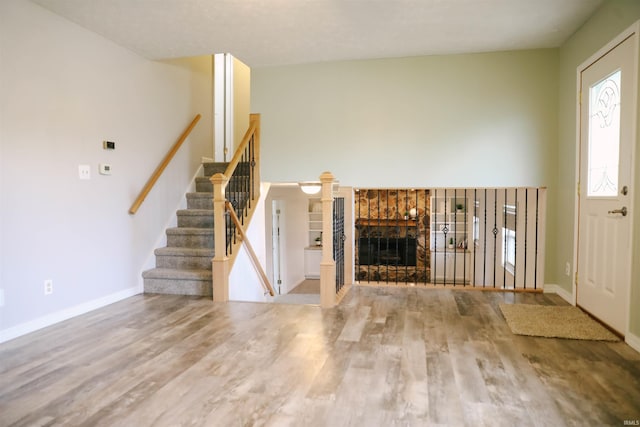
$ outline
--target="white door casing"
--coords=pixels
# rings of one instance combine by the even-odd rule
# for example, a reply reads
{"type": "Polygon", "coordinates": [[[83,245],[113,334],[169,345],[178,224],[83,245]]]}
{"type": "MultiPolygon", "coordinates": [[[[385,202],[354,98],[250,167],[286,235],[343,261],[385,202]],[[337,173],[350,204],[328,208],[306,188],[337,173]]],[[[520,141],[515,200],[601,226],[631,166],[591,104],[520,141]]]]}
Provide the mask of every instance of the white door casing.
{"type": "Polygon", "coordinates": [[[275,286],[277,295],[281,294],[282,281],[281,260],[281,246],[280,223],[280,219],[282,207],[282,204],[280,200],[273,200],[272,204],[272,269],[273,273],[272,282],[275,286]]]}
{"type": "Polygon", "coordinates": [[[579,122],[580,132],[578,177],[579,181],[578,212],[576,298],[579,306],[621,334],[626,334],[628,327],[631,278],[631,242],[632,228],[634,147],[636,136],[637,71],[638,37],[636,24],[578,69],[580,97],[579,122]]]}

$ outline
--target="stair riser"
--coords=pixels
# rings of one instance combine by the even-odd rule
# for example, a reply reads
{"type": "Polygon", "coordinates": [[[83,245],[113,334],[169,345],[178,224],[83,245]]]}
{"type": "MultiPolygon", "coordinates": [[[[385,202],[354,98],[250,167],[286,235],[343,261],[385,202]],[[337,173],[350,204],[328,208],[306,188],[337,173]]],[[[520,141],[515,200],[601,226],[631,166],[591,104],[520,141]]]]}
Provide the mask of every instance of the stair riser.
{"type": "Polygon", "coordinates": [[[199,280],[186,280],[164,279],[157,279],[144,279],[144,293],[151,293],[167,294],[180,295],[207,296],[212,296],[212,284],[210,280],[203,281],[199,280]]]}
{"type": "Polygon", "coordinates": [[[173,234],[167,236],[167,246],[171,247],[192,248],[207,248],[214,249],[214,240],[213,235],[190,235],[186,234],[182,235],[177,235],[173,234]]]}
{"type": "Polygon", "coordinates": [[[225,172],[228,165],[228,163],[204,163],[203,166],[204,176],[209,177],[210,177],[217,173],[223,173],[225,172]]]}
{"type": "Polygon", "coordinates": [[[211,193],[213,192],[213,188],[212,183],[208,180],[196,179],[196,191],[199,192],[207,192],[211,193]]]}
{"type": "Polygon", "coordinates": [[[161,268],[184,269],[211,269],[211,261],[212,257],[179,256],[173,255],[156,255],[156,267],[161,268]]]}
{"type": "MultiPolygon", "coordinates": [[[[210,193],[213,194],[213,188],[212,183],[208,180],[197,178],[196,183],[196,192],[206,193],[210,193]]],[[[241,195],[243,196],[241,197],[248,197],[248,196],[241,192],[236,192],[236,194],[241,195]]],[[[249,191],[249,188],[242,188],[242,190],[249,191]]]]}
{"type": "MultiPolygon", "coordinates": [[[[187,209],[213,209],[213,195],[210,197],[187,197],[187,209]]],[[[236,205],[242,207],[246,205],[247,196],[242,194],[234,193],[229,196],[231,201],[236,205]]]]}
{"type": "Polygon", "coordinates": [[[187,197],[187,209],[213,209],[213,196],[210,198],[191,198],[187,197]]]}
{"type": "Polygon", "coordinates": [[[213,228],[213,215],[178,215],[178,227],[184,227],[207,228],[213,228]]]}
{"type": "MultiPolygon", "coordinates": [[[[225,173],[228,163],[205,163],[203,166],[204,172],[204,176],[210,177],[217,173],[225,173]]],[[[249,175],[250,169],[251,169],[250,164],[245,162],[246,163],[239,163],[236,167],[234,174],[237,175],[249,175]]]]}

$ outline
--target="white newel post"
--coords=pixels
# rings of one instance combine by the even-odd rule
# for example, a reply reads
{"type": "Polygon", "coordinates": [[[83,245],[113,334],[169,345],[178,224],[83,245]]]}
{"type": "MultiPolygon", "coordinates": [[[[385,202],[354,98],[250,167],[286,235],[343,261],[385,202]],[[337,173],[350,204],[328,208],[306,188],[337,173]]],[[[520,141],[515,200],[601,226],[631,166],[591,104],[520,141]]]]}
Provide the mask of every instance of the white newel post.
{"type": "Polygon", "coordinates": [[[230,179],[223,174],[218,173],[209,178],[213,186],[214,230],[214,256],[212,263],[213,300],[217,302],[225,302],[229,300],[229,259],[226,255],[226,231],[225,208],[225,189],[230,179]]]}
{"type": "Polygon", "coordinates": [[[323,172],[320,177],[322,185],[322,258],[320,268],[320,286],[321,308],[330,308],[336,306],[336,266],[333,257],[333,188],[334,176],[329,172],[323,172]]]}

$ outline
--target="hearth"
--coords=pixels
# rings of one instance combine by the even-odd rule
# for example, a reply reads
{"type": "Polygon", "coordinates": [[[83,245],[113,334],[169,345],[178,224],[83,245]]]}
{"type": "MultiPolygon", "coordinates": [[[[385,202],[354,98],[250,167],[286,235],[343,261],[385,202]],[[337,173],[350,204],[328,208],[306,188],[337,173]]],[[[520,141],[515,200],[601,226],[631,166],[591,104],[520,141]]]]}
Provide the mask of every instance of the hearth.
{"type": "Polygon", "coordinates": [[[416,266],[417,240],[411,237],[399,238],[375,237],[361,237],[358,243],[359,250],[358,255],[360,265],[383,265],[416,266]]]}

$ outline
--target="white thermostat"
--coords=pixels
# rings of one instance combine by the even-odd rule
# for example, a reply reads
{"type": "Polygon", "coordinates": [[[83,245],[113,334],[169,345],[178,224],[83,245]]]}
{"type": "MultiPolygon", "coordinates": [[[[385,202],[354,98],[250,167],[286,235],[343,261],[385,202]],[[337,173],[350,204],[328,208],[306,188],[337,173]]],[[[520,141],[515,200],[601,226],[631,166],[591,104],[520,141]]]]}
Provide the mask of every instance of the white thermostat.
{"type": "Polygon", "coordinates": [[[107,164],[100,164],[99,167],[99,173],[102,175],[111,175],[111,165],[107,164]]]}

